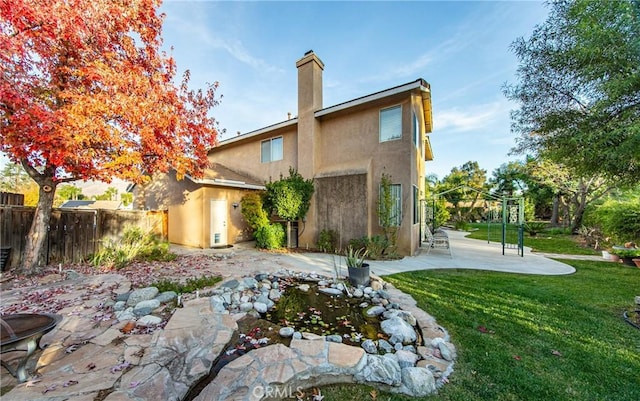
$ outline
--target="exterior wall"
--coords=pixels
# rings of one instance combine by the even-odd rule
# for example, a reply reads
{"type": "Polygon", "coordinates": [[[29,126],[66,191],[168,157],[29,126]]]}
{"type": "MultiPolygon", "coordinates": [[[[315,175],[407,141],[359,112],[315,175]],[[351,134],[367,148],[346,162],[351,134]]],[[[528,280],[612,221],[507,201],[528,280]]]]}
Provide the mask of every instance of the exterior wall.
{"type": "MultiPolygon", "coordinates": [[[[367,235],[368,231],[368,199],[366,195],[368,182],[366,173],[320,178],[316,179],[316,190],[315,197],[318,216],[323,216],[317,223],[317,230],[335,230],[338,234],[338,245],[342,250],[347,246],[350,239],[357,238],[367,235]]],[[[305,242],[300,243],[303,247],[305,242]]]]}
{"type": "MultiPolygon", "coordinates": [[[[397,97],[388,98],[359,110],[351,110],[347,113],[322,119],[322,132],[319,144],[320,164],[319,175],[343,175],[363,172],[368,174],[367,186],[363,194],[369,200],[366,204],[367,231],[361,235],[371,236],[382,233],[377,211],[379,195],[379,187],[383,173],[390,175],[393,183],[402,185],[402,205],[403,217],[398,236],[398,252],[403,255],[413,255],[419,247],[419,224],[413,225],[413,185],[420,182],[416,157],[418,153],[413,143],[413,109],[418,106],[408,94],[397,97]],[[402,137],[396,140],[379,142],[379,122],[380,110],[397,105],[402,105],[402,137]]],[[[326,227],[326,217],[319,212],[316,237],[321,229],[337,227],[326,227]]]]}
{"type": "Polygon", "coordinates": [[[228,229],[227,234],[229,244],[252,239],[251,234],[241,214],[240,201],[243,195],[252,190],[224,187],[204,186],[195,183],[188,179],[177,181],[174,173],[157,175],[151,183],[145,186],[137,185],[134,191],[135,207],[141,209],[168,210],[168,239],[170,243],[200,248],[208,248],[210,244],[210,199],[226,199],[228,207],[227,222],[228,229]],[[233,203],[239,204],[235,209],[233,203]]]}
{"type": "Polygon", "coordinates": [[[228,244],[233,244],[239,242],[247,241],[252,239],[252,233],[242,216],[240,202],[243,196],[252,191],[234,188],[216,187],[205,187],[203,190],[203,207],[202,220],[206,228],[203,232],[203,243],[202,248],[206,248],[210,247],[211,241],[211,233],[210,226],[211,212],[210,201],[223,199],[227,201],[227,240],[228,244]],[[236,203],[237,207],[232,206],[236,203]]]}
{"type": "Polygon", "coordinates": [[[297,134],[295,125],[285,129],[277,130],[257,137],[253,137],[248,140],[240,141],[214,148],[209,153],[209,160],[218,163],[255,178],[266,182],[279,180],[281,175],[287,177],[290,167],[297,168],[298,164],[298,157],[297,134]],[[283,160],[264,163],[261,162],[261,141],[268,139],[283,136],[283,160]]]}

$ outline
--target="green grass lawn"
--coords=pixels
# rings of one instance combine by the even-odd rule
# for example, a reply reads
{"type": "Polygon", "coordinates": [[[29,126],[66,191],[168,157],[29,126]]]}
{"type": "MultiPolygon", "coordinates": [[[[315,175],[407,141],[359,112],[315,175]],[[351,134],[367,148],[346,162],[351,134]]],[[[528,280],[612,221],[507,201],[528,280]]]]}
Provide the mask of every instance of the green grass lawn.
{"type": "MultiPolygon", "coordinates": [[[[417,300],[418,306],[434,316],[440,324],[448,330],[458,350],[458,358],[448,384],[426,400],[458,400],[462,401],[485,400],[572,400],[600,400],[623,401],[640,400],[640,331],[625,322],[621,316],[623,310],[633,306],[634,296],[640,295],[640,270],[606,262],[562,260],[578,269],[575,274],[566,276],[537,276],[466,270],[438,270],[404,273],[386,277],[388,281],[417,300]]],[[[372,387],[348,385],[323,388],[324,400],[371,400],[372,387]]],[[[415,399],[392,394],[378,393],[377,400],[404,400],[415,399]]]]}
{"type": "MultiPolygon", "coordinates": [[[[579,241],[578,236],[574,235],[560,233],[556,233],[550,230],[546,230],[532,237],[528,233],[524,232],[524,246],[531,247],[534,252],[556,253],[563,254],[586,255],[598,255],[602,252],[583,246],[579,241]]],[[[493,242],[501,242],[501,237],[502,229],[500,224],[494,224],[489,226],[486,224],[470,224],[471,232],[467,237],[470,238],[484,240],[489,240],[493,242]]],[[[517,237],[512,241],[517,243],[517,237]]]]}

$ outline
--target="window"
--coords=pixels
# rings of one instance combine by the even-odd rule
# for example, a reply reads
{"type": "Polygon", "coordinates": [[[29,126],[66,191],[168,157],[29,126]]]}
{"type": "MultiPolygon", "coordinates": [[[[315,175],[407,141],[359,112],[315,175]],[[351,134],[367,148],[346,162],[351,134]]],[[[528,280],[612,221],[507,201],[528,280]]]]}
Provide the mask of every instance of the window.
{"type": "Polygon", "coordinates": [[[420,137],[420,127],[419,120],[414,110],[413,115],[413,134],[414,144],[416,148],[420,148],[420,142],[421,144],[420,137]]]}
{"type": "MultiPolygon", "coordinates": [[[[391,208],[389,216],[390,218],[390,222],[392,226],[400,226],[402,219],[402,195],[401,184],[392,184],[389,186],[390,194],[391,208]]],[[[384,204],[384,198],[383,188],[381,185],[380,190],[380,204],[384,204]]],[[[384,226],[382,219],[379,225],[384,226]]]]}
{"type": "Polygon", "coordinates": [[[275,161],[283,159],[283,137],[275,137],[261,142],[261,162],[264,163],[275,161]]]}
{"type": "Polygon", "coordinates": [[[402,135],[402,107],[400,105],[389,108],[380,110],[380,142],[390,141],[391,140],[400,139],[402,135]]]}
{"type": "Polygon", "coordinates": [[[418,187],[414,185],[413,188],[413,224],[417,224],[420,222],[419,209],[419,192],[418,187]]]}

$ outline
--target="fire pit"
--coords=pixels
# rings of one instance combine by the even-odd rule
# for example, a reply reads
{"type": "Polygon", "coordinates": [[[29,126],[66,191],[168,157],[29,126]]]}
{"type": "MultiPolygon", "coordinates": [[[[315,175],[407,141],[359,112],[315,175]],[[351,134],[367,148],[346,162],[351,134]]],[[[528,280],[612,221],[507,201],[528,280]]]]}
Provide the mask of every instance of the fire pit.
{"type": "Polygon", "coordinates": [[[45,334],[50,331],[58,324],[62,317],[58,315],[50,314],[35,314],[21,313],[6,315],[0,318],[0,344],[1,348],[0,353],[15,351],[26,351],[26,355],[22,359],[15,370],[10,367],[5,361],[1,361],[2,365],[21,383],[26,381],[26,364],[29,358],[37,348],[40,338],[45,334]]]}

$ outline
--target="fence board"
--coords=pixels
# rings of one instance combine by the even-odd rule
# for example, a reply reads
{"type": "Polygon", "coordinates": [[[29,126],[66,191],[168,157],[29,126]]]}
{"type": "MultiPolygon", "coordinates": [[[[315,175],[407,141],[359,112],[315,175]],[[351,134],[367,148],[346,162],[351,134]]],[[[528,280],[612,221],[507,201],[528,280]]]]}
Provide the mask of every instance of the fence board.
{"type": "Polygon", "coordinates": [[[24,205],[24,194],[4,192],[0,192],[0,205],[24,205]]]}
{"type": "MultiPolygon", "coordinates": [[[[118,241],[128,226],[137,226],[158,235],[166,241],[168,234],[168,217],[166,211],[156,211],[84,210],[53,209],[44,248],[39,260],[41,264],[68,263],[76,263],[82,261],[100,249],[101,245],[107,241],[118,241]]],[[[8,266],[13,267],[19,265],[25,246],[26,238],[35,214],[35,208],[14,206],[0,206],[0,247],[12,247],[8,266]]]]}

